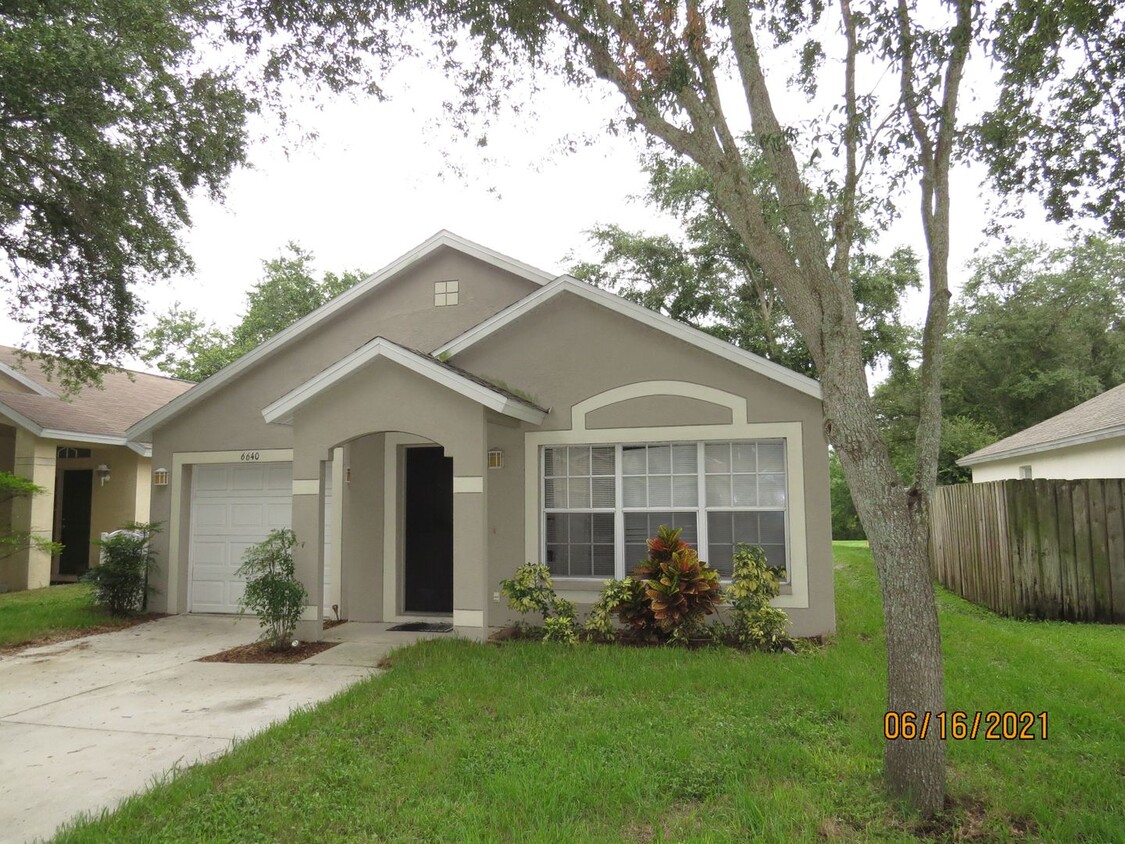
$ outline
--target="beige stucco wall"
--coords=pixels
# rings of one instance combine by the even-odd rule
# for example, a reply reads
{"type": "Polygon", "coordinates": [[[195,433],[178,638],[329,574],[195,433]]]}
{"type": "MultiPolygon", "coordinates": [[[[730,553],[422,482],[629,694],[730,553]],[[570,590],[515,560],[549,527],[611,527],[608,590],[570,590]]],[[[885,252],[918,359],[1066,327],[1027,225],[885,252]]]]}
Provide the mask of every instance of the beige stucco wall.
{"type": "MultiPolygon", "coordinates": [[[[260,409],[376,335],[430,349],[532,288],[532,284],[493,270],[482,271],[482,289],[495,280],[495,291],[471,308],[433,309],[431,281],[460,278],[462,303],[472,303],[466,264],[486,265],[452,254],[424,263],[401,280],[310,333],[154,432],[154,465],[171,468],[175,453],[185,465],[180,481],[180,595],[185,596],[191,452],[294,449],[294,478],[302,490],[313,489],[332,447],[345,443],[353,478],[343,491],[345,613],[355,620],[384,619],[388,598],[385,516],[391,511],[385,485],[367,482],[390,470],[385,457],[396,453],[377,432],[406,432],[441,444],[454,459],[455,476],[480,478],[480,492],[455,494],[455,611],[495,626],[510,616],[502,602],[493,599],[500,581],[526,560],[525,512],[538,509],[538,485],[526,481],[525,435],[540,429],[502,417],[389,361],[377,361],[299,410],[292,427],[265,424],[260,409]],[[431,321],[417,342],[407,340],[406,322],[455,319],[468,323],[457,328],[431,321]],[[503,469],[485,470],[485,452],[499,447],[505,454],[503,469]]],[[[541,428],[548,431],[570,431],[573,405],[623,385],[652,381],[677,381],[709,386],[746,400],[749,422],[792,426],[800,439],[809,607],[788,609],[796,634],[824,633],[834,629],[827,450],[822,434],[820,401],[593,303],[565,293],[457,356],[452,362],[483,377],[523,391],[551,410],[541,428]]],[[[675,396],[629,398],[592,411],[584,420],[589,430],[729,425],[732,410],[721,403],[675,396]]],[[[322,530],[312,494],[294,496],[294,530],[312,535],[322,530]]],[[[171,488],[153,488],[152,519],[165,521],[170,517],[171,488]]],[[[307,542],[299,563],[302,576],[312,584],[315,542],[307,542]]],[[[167,549],[167,533],[158,540],[159,553],[167,549]]],[[[182,601],[168,609],[183,611],[182,601]]]]}
{"type": "MultiPolygon", "coordinates": [[[[332,448],[376,431],[409,433],[442,446],[446,456],[453,459],[454,490],[453,523],[454,547],[453,572],[453,607],[455,623],[478,627],[484,625],[487,547],[484,504],[485,410],[480,405],[391,361],[377,360],[329,389],[296,412],[293,421],[295,494],[305,480],[314,480],[332,448]],[[464,479],[481,480],[481,491],[460,492],[457,483],[464,479]]],[[[298,537],[310,537],[295,550],[296,569],[310,593],[312,606],[319,607],[319,600],[313,589],[320,580],[319,546],[311,539],[317,535],[315,494],[293,495],[293,528],[298,537]]],[[[359,613],[369,614],[373,598],[382,598],[381,590],[372,590],[370,596],[358,594],[364,585],[370,586],[372,577],[368,567],[383,576],[373,556],[347,556],[344,569],[350,568],[354,593],[350,598],[359,613]]],[[[349,458],[355,487],[361,474],[375,478],[378,461],[370,468],[359,461],[361,450],[353,446],[349,458]]],[[[348,508],[353,516],[360,507],[369,508],[377,496],[365,505],[361,486],[350,494],[348,508]]]]}
{"type": "MultiPolygon", "coordinates": [[[[91,506],[91,542],[88,565],[97,565],[100,553],[95,542],[101,535],[118,529],[130,521],[147,521],[149,507],[149,486],[151,474],[151,461],[125,447],[109,446],[96,447],[60,441],[49,441],[52,448],[63,446],[91,448],[90,458],[56,460],[55,485],[56,494],[62,496],[63,472],[67,470],[95,470],[100,464],[110,467],[110,479],[102,484],[96,471],[93,475],[91,506]]],[[[61,512],[56,508],[54,523],[55,536],[59,536],[61,512]]],[[[53,562],[53,569],[57,573],[58,559],[53,562]]]]}
{"type": "MultiPolygon", "coordinates": [[[[104,464],[110,468],[110,479],[103,485],[95,471],[93,475],[89,558],[88,565],[97,565],[100,552],[96,544],[102,533],[116,530],[129,521],[146,521],[149,513],[150,461],[125,447],[103,446],[39,438],[21,429],[17,438],[15,429],[0,429],[0,466],[32,479],[46,490],[42,494],[10,504],[0,514],[0,520],[18,530],[32,530],[47,538],[60,538],[61,502],[54,500],[63,495],[63,473],[68,470],[93,470],[104,464]],[[63,446],[91,449],[91,456],[87,458],[58,460],[56,450],[63,446]]],[[[10,589],[37,588],[45,586],[58,575],[58,556],[51,560],[36,550],[17,554],[0,561],[0,583],[10,589]]]]}
{"type": "Polygon", "coordinates": [[[1032,478],[1061,479],[1106,478],[1125,478],[1125,435],[1090,443],[994,461],[972,467],[973,482],[982,482],[1020,478],[1020,467],[1031,466],[1032,478]]]}
{"type": "MultiPolygon", "coordinates": [[[[538,288],[536,284],[444,247],[311,330],[299,341],[273,355],[153,432],[153,466],[172,468],[174,453],[279,449],[293,448],[292,427],[265,423],[261,409],[377,335],[427,352],[538,288]],[[459,305],[441,308],[434,307],[433,282],[458,279],[459,305]]],[[[171,515],[171,487],[153,489],[151,519],[167,523],[171,515]]],[[[180,494],[182,511],[186,512],[190,498],[190,471],[184,470],[180,494]]],[[[165,531],[155,541],[158,558],[168,559],[169,532],[165,531]]],[[[187,561],[188,530],[180,531],[180,559],[187,561]]],[[[158,573],[155,584],[164,592],[166,574],[158,573]]],[[[163,609],[163,596],[155,599],[158,608],[163,609]]]]}
{"type": "MultiPolygon", "coordinates": [[[[566,430],[572,427],[571,408],[579,402],[622,385],[667,380],[701,384],[746,398],[750,423],[800,423],[802,434],[803,470],[808,582],[808,608],[786,608],[797,635],[812,635],[835,630],[827,446],[822,433],[821,401],[569,293],[561,295],[452,359],[453,364],[528,392],[541,406],[553,408],[541,430],[566,430]]],[[[505,469],[488,472],[490,526],[505,538],[490,547],[489,590],[491,595],[525,558],[524,530],[513,517],[526,493],[522,454],[517,467],[517,439],[490,425],[489,439],[505,443],[505,469]]],[[[617,427],[653,428],[651,400],[630,400],[634,413],[623,413],[618,403],[590,414],[600,428],[610,421],[617,427]]],[[[700,425],[716,423],[715,404],[673,401],[667,419],[658,415],[659,424],[700,425]]],[[[508,613],[502,602],[494,602],[493,622],[508,613]]],[[[538,508],[537,489],[528,493],[533,506],[538,508]]]]}

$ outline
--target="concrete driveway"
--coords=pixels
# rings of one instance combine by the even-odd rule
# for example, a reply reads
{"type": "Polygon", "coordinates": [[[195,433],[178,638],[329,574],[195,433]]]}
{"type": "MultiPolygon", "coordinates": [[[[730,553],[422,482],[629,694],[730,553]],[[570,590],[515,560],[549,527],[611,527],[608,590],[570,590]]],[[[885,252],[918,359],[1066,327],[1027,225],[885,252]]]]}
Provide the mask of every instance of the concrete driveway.
{"type": "Polygon", "coordinates": [[[258,627],[254,619],[207,616],[175,616],[121,631],[51,645],[0,658],[0,841],[20,842],[51,837],[59,825],[79,813],[111,808],[129,794],[144,790],[166,772],[223,754],[233,743],[289,716],[292,709],[320,702],[374,672],[378,660],[392,648],[419,638],[411,634],[385,634],[385,626],[346,624],[329,631],[326,637],[346,642],[302,663],[285,665],[201,663],[196,659],[257,639],[258,627]]]}

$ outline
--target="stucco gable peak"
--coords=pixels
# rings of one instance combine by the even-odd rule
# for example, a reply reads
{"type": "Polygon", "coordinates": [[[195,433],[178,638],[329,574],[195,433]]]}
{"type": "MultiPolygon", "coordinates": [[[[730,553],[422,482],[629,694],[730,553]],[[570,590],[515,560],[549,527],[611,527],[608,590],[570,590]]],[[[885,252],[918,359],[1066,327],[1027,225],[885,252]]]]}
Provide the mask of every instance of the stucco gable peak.
{"type": "Polygon", "coordinates": [[[821,386],[816,380],[721,340],[712,335],[568,275],[561,275],[554,280],[435,350],[434,354],[447,358],[454,357],[560,295],[571,294],[647,325],[817,399],[822,399],[821,386]]]}
{"type": "Polygon", "coordinates": [[[451,365],[434,356],[400,345],[383,337],[376,337],[276,400],[261,411],[266,423],[291,424],[295,412],[356,372],[381,359],[388,360],[497,412],[522,421],[538,424],[546,417],[548,411],[500,386],[451,365]]]}
{"type": "Polygon", "coordinates": [[[253,368],[274,353],[291,344],[320,324],[443,248],[450,248],[539,285],[545,285],[552,281],[553,275],[443,228],[412,249],[319,308],[283,330],[157,411],[136,423],[127,431],[130,440],[150,440],[153,431],[210,394],[253,368]]]}

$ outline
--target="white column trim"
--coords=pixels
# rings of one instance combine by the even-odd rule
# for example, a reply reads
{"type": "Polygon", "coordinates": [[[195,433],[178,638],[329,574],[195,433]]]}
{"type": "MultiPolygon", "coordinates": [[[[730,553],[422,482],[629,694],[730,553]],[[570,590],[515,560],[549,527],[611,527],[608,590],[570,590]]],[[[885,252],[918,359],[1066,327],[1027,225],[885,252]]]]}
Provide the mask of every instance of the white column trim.
{"type": "Polygon", "coordinates": [[[320,479],[294,479],[292,483],[292,493],[294,496],[299,495],[319,495],[321,484],[320,479]]]}
{"type": "Polygon", "coordinates": [[[482,476],[454,476],[453,481],[453,490],[454,494],[463,493],[484,493],[484,480],[482,476]]]}
{"type": "Polygon", "coordinates": [[[468,610],[454,609],[452,622],[455,627],[473,627],[482,628],[484,625],[484,614],[483,610],[468,610]]]}

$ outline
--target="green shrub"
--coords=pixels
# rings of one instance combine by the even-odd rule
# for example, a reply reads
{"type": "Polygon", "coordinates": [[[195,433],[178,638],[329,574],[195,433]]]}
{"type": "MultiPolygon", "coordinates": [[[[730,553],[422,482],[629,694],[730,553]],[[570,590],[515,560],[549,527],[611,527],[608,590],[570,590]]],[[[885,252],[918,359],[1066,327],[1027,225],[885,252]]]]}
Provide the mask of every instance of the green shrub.
{"type": "Polygon", "coordinates": [[[571,602],[558,597],[554,592],[553,583],[548,567],[542,564],[527,563],[518,567],[513,578],[502,580],[500,586],[510,608],[522,614],[539,611],[545,623],[551,617],[575,618],[577,611],[575,605],[571,602]]]}
{"type": "Polygon", "coordinates": [[[776,651],[791,646],[792,642],[786,632],[788,617],[783,611],[770,605],[770,601],[779,594],[781,571],[768,566],[764,550],[757,546],[739,545],[734,555],[731,585],[725,591],[725,596],[732,608],[734,635],[740,646],[768,651],[776,651]]]}
{"type": "Polygon", "coordinates": [[[623,607],[639,608],[643,603],[644,594],[640,582],[635,580],[630,575],[622,580],[611,579],[604,582],[604,588],[588,614],[583,629],[592,638],[603,641],[611,641],[615,638],[616,626],[613,620],[613,614],[632,616],[632,612],[623,613],[623,607]]]}
{"type": "Polygon", "coordinates": [[[618,604],[618,613],[622,621],[640,633],[664,639],[683,639],[686,631],[694,631],[701,627],[703,618],[713,613],[721,598],[719,573],[698,558],[697,551],[681,538],[682,530],[661,525],[656,537],[648,540],[648,558],[634,569],[633,578],[641,584],[642,596],[618,604]]]}
{"type": "Polygon", "coordinates": [[[553,616],[545,619],[543,640],[567,644],[576,644],[578,640],[575,617],[553,616]]]}
{"type": "Polygon", "coordinates": [[[293,549],[298,543],[292,529],[273,530],[267,539],[246,549],[238,574],[246,578],[246,587],[240,602],[240,610],[255,612],[264,631],[263,638],[269,642],[271,650],[284,650],[289,647],[308,598],[307,592],[295,575],[293,549]]]}
{"type": "Polygon", "coordinates": [[[155,560],[150,541],[159,528],[159,524],[130,522],[121,529],[96,542],[100,549],[100,563],[83,575],[82,580],[93,585],[93,600],[113,615],[124,616],[147,607],[148,579],[155,560]]]}
{"type": "Polygon", "coordinates": [[[529,562],[518,567],[513,578],[502,580],[500,586],[510,608],[520,613],[539,612],[544,621],[545,640],[564,641],[576,640],[575,621],[577,609],[574,603],[556,595],[548,566],[529,562]],[[563,621],[570,634],[563,634],[563,621]],[[553,638],[563,635],[567,638],[553,638]]]}

